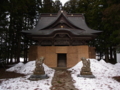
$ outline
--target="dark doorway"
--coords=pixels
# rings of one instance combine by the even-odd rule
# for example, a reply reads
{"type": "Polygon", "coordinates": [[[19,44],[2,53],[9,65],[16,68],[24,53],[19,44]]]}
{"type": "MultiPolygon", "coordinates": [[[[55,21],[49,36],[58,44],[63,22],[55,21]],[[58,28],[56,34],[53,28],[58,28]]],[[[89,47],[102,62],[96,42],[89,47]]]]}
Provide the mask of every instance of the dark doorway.
{"type": "Polygon", "coordinates": [[[57,60],[58,58],[57,65],[59,67],[66,67],[66,62],[67,58],[66,60],[66,54],[57,54],[57,60]]]}

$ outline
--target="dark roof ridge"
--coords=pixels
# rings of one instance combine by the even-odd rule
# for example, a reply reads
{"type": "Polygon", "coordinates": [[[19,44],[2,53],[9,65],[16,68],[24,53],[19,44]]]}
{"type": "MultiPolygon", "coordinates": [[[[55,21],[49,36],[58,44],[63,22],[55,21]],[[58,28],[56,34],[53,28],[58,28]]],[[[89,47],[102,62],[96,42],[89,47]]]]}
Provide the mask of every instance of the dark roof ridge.
{"type": "Polygon", "coordinates": [[[41,30],[51,25],[59,18],[61,14],[58,14],[56,19],[51,23],[45,27],[41,28],[40,30],[41,30]]]}
{"type": "Polygon", "coordinates": [[[75,27],[80,28],[78,29],[85,30],[81,28],[72,23],[70,20],[68,20],[66,15],[65,14],[67,13],[64,11],[61,11],[61,14],[60,11],[59,12],[57,18],[51,23],[47,26],[43,28],[40,29],[42,30],[48,27],[53,24],[59,19],[62,14],[66,20],[67,21],[75,27]],[[64,14],[63,12],[64,12],[65,12],[64,14]]]}

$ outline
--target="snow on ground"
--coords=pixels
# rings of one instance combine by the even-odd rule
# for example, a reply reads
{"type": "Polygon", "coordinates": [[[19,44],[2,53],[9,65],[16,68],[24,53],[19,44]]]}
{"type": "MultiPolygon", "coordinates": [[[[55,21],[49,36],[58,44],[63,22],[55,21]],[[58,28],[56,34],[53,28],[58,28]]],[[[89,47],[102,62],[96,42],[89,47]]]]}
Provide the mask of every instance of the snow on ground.
{"type": "Polygon", "coordinates": [[[97,78],[89,78],[77,77],[78,74],[80,74],[80,71],[83,65],[82,62],[80,62],[76,65],[73,67],[67,70],[72,71],[71,73],[71,77],[72,76],[75,87],[79,89],[77,90],[120,90],[120,83],[113,79],[112,77],[115,76],[120,76],[120,63],[118,63],[114,65],[113,65],[109,63],[107,63],[103,60],[98,61],[94,59],[90,59],[91,63],[91,70],[93,73],[93,75],[97,78]]]}
{"type": "Polygon", "coordinates": [[[13,71],[19,73],[27,75],[24,77],[13,78],[5,80],[1,80],[3,81],[0,86],[0,90],[50,90],[49,88],[51,87],[51,83],[55,70],[54,70],[50,68],[44,64],[43,64],[45,72],[49,77],[50,78],[42,80],[36,81],[31,81],[27,79],[31,76],[35,67],[35,61],[31,61],[31,62],[26,63],[28,64],[19,63],[12,67],[6,70],[7,71],[11,71],[11,72],[13,71]]]}
{"type": "MultiPolygon", "coordinates": [[[[107,63],[103,60],[98,61],[94,59],[90,59],[91,63],[91,69],[93,73],[93,75],[97,78],[87,78],[77,77],[78,74],[80,74],[80,71],[82,67],[82,63],[81,61],[76,65],[68,70],[72,71],[71,72],[71,76],[73,77],[73,81],[76,88],[78,88],[78,90],[120,90],[120,83],[113,79],[111,78],[114,76],[120,76],[120,63],[113,65],[109,63],[107,63]]],[[[26,64],[20,63],[19,63],[12,67],[6,70],[7,71],[12,71],[23,74],[27,75],[25,77],[21,77],[8,79],[2,79],[2,83],[0,85],[0,90],[50,90],[51,84],[52,79],[54,75],[54,70],[50,68],[44,64],[43,65],[46,73],[49,77],[49,79],[47,79],[36,81],[32,81],[28,80],[28,79],[33,72],[33,71],[35,67],[35,61],[31,61],[26,64]]]]}

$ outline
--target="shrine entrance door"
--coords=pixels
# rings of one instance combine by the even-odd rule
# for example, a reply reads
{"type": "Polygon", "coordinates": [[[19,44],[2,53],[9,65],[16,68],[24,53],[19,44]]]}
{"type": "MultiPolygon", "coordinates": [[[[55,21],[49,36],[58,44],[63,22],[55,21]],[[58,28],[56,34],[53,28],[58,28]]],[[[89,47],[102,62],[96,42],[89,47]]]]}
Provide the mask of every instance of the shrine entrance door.
{"type": "Polygon", "coordinates": [[[66,67],[67,63],[66,64],[67,60],[66,54],[57,54],[57,67],[66,67]]]}

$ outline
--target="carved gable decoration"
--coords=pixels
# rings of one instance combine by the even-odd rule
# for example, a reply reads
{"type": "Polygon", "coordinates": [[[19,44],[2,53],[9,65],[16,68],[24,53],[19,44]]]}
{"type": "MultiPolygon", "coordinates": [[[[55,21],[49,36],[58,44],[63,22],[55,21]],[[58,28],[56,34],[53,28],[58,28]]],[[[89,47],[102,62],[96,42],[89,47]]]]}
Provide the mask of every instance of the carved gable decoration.
{"type": "Polygon", "coordinates": [[[57,34],[54,38],[55,42],[54,40],[54,45],[62,45],[66,46],[70,45],[70,39],[67,34],[57,34]]]}

